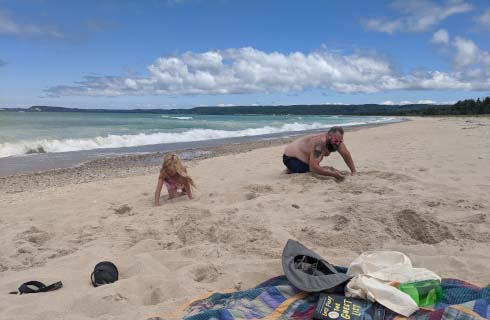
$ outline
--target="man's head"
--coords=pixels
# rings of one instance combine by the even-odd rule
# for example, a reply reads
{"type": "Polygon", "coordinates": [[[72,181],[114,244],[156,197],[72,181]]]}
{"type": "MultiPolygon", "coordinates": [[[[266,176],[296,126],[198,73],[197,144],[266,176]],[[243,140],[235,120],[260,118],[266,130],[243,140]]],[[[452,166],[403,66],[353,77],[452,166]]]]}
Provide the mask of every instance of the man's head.
{"type": "Polygon", "coordinates": [[[327,149],[331,152],[333,152],[337,151],[340,145],[343,141],[343,138],[344,130],[342,127],[338,126],[334,126],[329,129],[326,144],[327,149]]]}

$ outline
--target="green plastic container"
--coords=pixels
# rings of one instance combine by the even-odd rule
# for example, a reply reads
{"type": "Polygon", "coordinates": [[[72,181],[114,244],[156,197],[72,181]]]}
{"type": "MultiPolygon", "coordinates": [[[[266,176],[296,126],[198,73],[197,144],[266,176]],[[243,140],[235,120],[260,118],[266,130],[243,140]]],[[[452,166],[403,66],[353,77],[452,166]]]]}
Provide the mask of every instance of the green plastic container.
{"type": "Polygon", "coordinates": [[[416,303],[420,307],[426,307],[434,305],[442,300],[442,288],[440,282],[436,280],[428,280],[424,281],[407,283],[403,283],[396,286],[403,292],[409,295],[416,303]]]}

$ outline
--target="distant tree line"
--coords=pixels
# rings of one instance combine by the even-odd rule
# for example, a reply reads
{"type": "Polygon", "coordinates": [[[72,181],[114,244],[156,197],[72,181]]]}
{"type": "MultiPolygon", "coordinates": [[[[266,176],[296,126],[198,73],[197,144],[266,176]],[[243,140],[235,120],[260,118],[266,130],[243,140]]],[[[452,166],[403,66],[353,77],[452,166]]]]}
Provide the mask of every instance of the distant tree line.
{"type": "Polygon", "coordinates": [[[212,115],[355,115],[364,116],[391,115],[428,108],[433,105],[420,104],[406,105],[389,105],[365,104],[363,105],[289,105],[267,106],[241,106],[219,107],[197,107],[185,110],[179,109],[166,110],[165,112],[171,114],[189,114],[212,115]]]}
{"type": "Polygon", "coordinates": [[[398,112],[398,115],[411,115],[424,116],[447,115],[490,115],[490,97],[487,97],[483,99],[478,98],[477,100],[471,99],[463,100],[458,102],[451,106],[434,106],[427,108],[415,110],[410,110],[402,111],[398,112]]]}
{"type": "Polygon", "coordinates": [[[44,112],[86,112],[109,113],[135,113],[168,114],[209,115],[347,115],[370,116],[424,116],[447,115],[490,115],[490,96],[483,99],[470,99],[459,101],[453,105],[414,104],[404,105],[383,105],[375,104],[353,105],[290,105],[268,106],[241,106],[219,107],[197,107],[189,109],[121,109],[117,110],[111,109],[86,109],[44,106],[33,106],[27,109],[13,108],[3,110],[7,111],[44,112]]]}

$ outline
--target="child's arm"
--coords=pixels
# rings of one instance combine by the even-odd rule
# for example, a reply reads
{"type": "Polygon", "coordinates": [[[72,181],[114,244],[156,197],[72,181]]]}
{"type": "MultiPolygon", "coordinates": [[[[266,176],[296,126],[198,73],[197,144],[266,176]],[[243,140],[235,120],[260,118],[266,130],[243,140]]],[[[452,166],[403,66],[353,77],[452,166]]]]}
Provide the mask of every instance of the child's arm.
{"type": "Polygon", "coordinates": [[[160,178],[159,176],[159,178],[155,192],[154,205],[156,206],[160,206],[160,196],[164,181],[164,178],[160,178]]]}
{"type": "Polygon", "coordinates": [[[187,181],[185,181],[185,186],[186,192],[188,196],[189,200],[190,199],[194,198],[192,196],[191,186],[189,182],[187,181]]]}

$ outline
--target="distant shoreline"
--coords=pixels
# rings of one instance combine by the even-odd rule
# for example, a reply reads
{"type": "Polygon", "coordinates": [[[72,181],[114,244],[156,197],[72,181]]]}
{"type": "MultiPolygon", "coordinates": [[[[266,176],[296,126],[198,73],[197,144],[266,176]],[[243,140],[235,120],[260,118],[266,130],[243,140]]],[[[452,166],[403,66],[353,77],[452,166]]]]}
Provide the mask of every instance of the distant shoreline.
{"type": "Polygon", "coordinates": [[[197,107],[182,109],[107,109],[103,108],[87,109],[49,106],[34,106],[27,108],[6,108],[0,109],[0,112],[27,112],[31,113],[44,112],[86,113],[122,113],[161,114],[203,115],[338,115],[361,116],[396,116],[406,112],[423,110],[435,107],[448,107],[449,105],[415,104],[399,105],[361,104],[330,105],[332,104],[320,104],[316,105],[283,105],[271,106],[267,105],[259,106],[232,106],[220,107],[216,106],[202,107],[197,107]]]}

